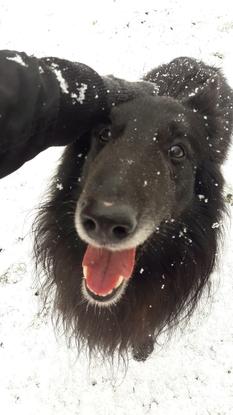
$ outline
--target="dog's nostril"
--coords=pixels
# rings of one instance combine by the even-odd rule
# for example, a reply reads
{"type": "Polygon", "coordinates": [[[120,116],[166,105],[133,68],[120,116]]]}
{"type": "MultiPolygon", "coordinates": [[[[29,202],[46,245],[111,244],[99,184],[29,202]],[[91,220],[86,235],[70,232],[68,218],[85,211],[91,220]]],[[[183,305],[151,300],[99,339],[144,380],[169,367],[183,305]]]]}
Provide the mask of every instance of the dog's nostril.
{"type": "Polygon", "coordinates": [[[83,223],[84,228],[85,226],[86,231],[95,231],[97,226],[96,227],[96,222],[92,219],[88,218],[90,219],[85,219],[83,223]]]}
{"type": "Polygon", "coordinates": [[[120,240],[121,239],[123,239],[127,237],[129,233],[129,232],[128,228],[124,226],[119,225],[117,226],[116,226],[112,228],[112,232],[115,237],[120,240]]]}
{"type": "Polygon", "coordinates": [[[104,243],[120,243],[128,237],[132,235],[137,225],[136,214],[131,206],[118,203],[108,203],[93,199],[89,199],[85,201],[87,206],[81,205],[80,220],[82,224],[83,230],[86,236],[91,238],[97,242],[104,243]]]}

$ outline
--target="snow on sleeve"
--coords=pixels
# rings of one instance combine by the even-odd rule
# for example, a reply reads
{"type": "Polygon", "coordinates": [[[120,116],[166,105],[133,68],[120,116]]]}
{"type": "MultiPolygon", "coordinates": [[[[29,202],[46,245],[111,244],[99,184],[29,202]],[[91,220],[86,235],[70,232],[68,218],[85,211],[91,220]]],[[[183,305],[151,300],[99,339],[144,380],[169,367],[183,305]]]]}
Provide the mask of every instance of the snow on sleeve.
{"type": "Polygon", "coordinates": [[[39,73],[42,74],[44,73],[44,71],[42,67],[40,65],[39,68],[39,73]]]}
{"type": "Polygon", "coordinates": [[[79,84],[78,82],[76,83],[77,89],[78,94],[74,92],[72,93],[71,94],[71,98],[73,99],[73,103],[78,102],[82,105],[85,99],[85,95],[88,87],[86,84],[82,83],[80,85],[82,86],[79,86],[79,84]]]}
{"type": "Polygon", "coordinates": [[[22,66],[28,67],[29,66],[25,63],[20,55],[17,54],[13,57],[6,57],[7,60],[10,60],[16,62],[22,66]]]}
{"type": "Polygon", "coordinates": [[[51,63],[50,66],[56,77],[60,85],[60,87],[63,93],[68,94],[69,94],[68,85],[68,84],[64,78],[60,69],[58,69],[58,65],[54,63],[51,63]]]}
{"type": "Polygon", "coordinates": [[[56,63],[50,63],[50,67],[54,73],[60,85],[61,91],[65,94],[69,94],[72,99],[72,103],[74,104],[77,102],[81,104],[83,104],[83,103],[85,99],[85,95],[88,87],[89,86],[84,83],[80,83],[80,85],[77,81],[75,84],[77,88],[74,92],[69,91],[69,86],[61,71],[56,63]]]}

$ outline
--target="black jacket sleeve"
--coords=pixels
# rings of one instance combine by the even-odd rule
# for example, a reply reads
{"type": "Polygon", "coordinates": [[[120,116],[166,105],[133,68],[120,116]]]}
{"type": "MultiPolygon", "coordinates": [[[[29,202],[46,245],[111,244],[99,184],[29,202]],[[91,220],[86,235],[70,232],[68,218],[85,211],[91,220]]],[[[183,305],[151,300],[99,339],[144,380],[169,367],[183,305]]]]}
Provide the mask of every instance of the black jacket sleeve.
{"type": "Polygon", "coordinates": [[[53,146],[63,146],[69,144],[91,128],[98,122],[108,121],[109,114],[114,106],[133,99],[139,95],[149,94],[154,95],[158,93],[154,84],[148,81],[130,82],[110,76],[102,78],[91,68],[83,64],[53,57],[48,57],[39,59],[22,52],[0,50],[0,178],[4,177],[17,169],[23,164],[47,148],[53,146]]]}
{"type": "Polygon", "coordinates": [[[106,89],[103,79],[93,70],[85,65],[53,57],[38,59],[23,53],[13,51],[3,50],[0,54],[0,178],[12,172],[45,149],[51,146],[61,146],[71,143],[92,126],[95,122],[105,118],[107,114],[106,89]]]}

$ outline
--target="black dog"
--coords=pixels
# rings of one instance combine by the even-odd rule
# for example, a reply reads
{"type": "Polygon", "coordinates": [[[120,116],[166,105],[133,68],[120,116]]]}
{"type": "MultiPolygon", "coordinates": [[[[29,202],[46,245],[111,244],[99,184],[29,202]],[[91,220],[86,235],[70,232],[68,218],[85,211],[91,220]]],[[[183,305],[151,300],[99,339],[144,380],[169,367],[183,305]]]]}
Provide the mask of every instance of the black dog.
{"type": "Polygon", "coordinates": [[[38,264],[42,265],[47,276],[45,285],[47,289],[55,288],[55,309],[62,320],[67,331],[74,335],[79,344],[87,345],[90,351],[98,350],[112,357],[116,351],[123,356],[132,347],[134,357],[143,361],[152,351],[155,340],[164,327],[171,327],[184,317],[189,317],[194,309],[215,265],[220,223],[224,209],[223,194],[223,177],[219,169],[227,154],[232,127],[233,94],[220,71],[190,58],[179,58],[150,72],[143,80],[155,83],[156,96],[144,94],[113,108],[108,123],[100,125],[67,147],[53,184],[48,202],[43,206],[37,221],[35,252],[38,264]]]}

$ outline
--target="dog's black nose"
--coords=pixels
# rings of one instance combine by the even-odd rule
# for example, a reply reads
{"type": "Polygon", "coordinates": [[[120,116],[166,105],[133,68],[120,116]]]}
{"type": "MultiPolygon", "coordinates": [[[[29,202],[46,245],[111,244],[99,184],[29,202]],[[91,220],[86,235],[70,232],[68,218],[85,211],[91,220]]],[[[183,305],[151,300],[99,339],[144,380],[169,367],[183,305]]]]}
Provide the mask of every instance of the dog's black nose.
{"type": "Polygon", "coordinates": [[[84,229],[88,236],[100,243],[116,243],[121,241],[133,233],[137,225],[136,214],[131,206],[129,205],[111,202],[110,202],[91,199],[83,201],[82,206],[83,206],[80,214],[80,218],[84,229]]]}

